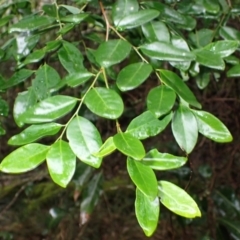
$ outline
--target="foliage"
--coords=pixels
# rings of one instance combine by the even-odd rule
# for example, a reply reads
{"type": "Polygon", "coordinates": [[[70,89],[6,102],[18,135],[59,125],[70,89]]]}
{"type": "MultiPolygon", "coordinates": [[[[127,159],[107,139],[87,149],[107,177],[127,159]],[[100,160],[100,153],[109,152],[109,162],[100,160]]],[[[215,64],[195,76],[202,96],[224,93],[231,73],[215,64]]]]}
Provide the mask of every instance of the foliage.
{"type": "MultiPolygon", "coordinates": [[[[155,171],[162,171],[180,168],[187,162],[189,154],[195,149],[199,133],[213,141],[222,143],[232,141],[232,135],[224,124],[217,117],[201,109],[201,105],[194,93],[207,87],[210,81],[215,81],[220,71],[227,69],[227,77],[235,77],[240,75],[239,59],[235,55],[235,51],[239,48],[240,32],[228,25],[228,19],[239,17],[239,10],[232,2],[223,0],[179,1],[143,1],[131,0],[103,1],[87,0],[73,1],[68,5],[55,2],[43,5],[39,11],[30,1],[16,1],[10,3],[6,2],[0,6],[2,45],[0,51],[0,62],[14,62],[14,74],[10,77],[0,76],[0,89],[3,94],[17,86],[22,86],[23,90],[19,92],[14,102],[13,115],[16,124],[21,128],[29,124],[25,129],[8,140],[9,145],[19,146],[3,159],[0,165],[0,171],[7,173],[21,173],[34,169],[46,160],[49,173],[53,181],[62,187],[66,187],[71,181],[77,166],[76,159],[94,168],[100,167],[104,158],[115,151],[121,152],[127,159],[127,171],[136,188],[135,210],[137,219],[145,234],[151,237],[157,226],[160,212],[160,203],[178,215],[188,218],[201,217],[201,211],[193,198],[184,190],[173,183],[157,178],[155,171]],[[170,124],[173,135],[184,156],[176,156],[171,153],[162,153],[154,146],[150,149],[144,146],[144,140],[161,134],[170,124]],[[135,98],[135,93],[150,80],[155,82],[148,92],[146,98],[140,100],[146,104],[141,112],[129,114],[126,97],[129,92],[135,98]],[[103,125],[107,125],[112,121],[116,125],[115,130],[106,134],[99,130],[96,123],[100,118],[103,125]],[[49,136],[55,136],[50,144],[44,144],[40,139],[49,136]],[[128,126],[120,125],[123,117],[130,118],[128,126]],[[196,81],[196,86],[191,90],[187,81],[196,81]],[[71,36],[75,34],[79,35],[76,42],[71,36]],[[60,66],[54,68],[54,62],[59,62],[60,66]]],[[[99,196],[102,176],[99,172],[91,181],[81,208],[82,217],[92,212],[99,196]]],[[[9,106],[5,100],[0,99],[0,115],[7,117],[9,106]]],[[[233,226],[223,219],[222,224],[228,228],[233,226]]],[[[4,135],[5,129],[0,125],[0,133],[4,135]]]]}

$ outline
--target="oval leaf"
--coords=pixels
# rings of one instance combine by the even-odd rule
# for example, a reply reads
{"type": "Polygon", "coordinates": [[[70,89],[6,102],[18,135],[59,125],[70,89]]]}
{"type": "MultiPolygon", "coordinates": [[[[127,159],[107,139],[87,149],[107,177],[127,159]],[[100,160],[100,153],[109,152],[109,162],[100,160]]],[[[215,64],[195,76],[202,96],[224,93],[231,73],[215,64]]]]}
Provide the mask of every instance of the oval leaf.
{"type": "Polygon", "coordinates": [[[156,170],[168,170],[172,169],[179,168],[185,164],[187,160],[187,158],[186,157],[182,157],[176,156],[166,153],[161,153],[156,149],[152,149],[152,150],[148,152],[146,156],[142,160],[144,164],[156,170]]]}
{"type": "Polygon", "coordinates": [[[88,120],[82,117],[75,117],[70,123],[67,128],[67,138],[69,141],[70,146],[75,155],[82,161],[87,164],[91,166],[96,168],[100,167],[102,160],[100,157],[97,157],[93,155],[94,153],[98,152],[102,144],[101,136],[100,135],[96,127],[88,120]]]}
{"type": "Polygon", "coordinates": [[[135,210],[137,219],[139,224],[143,230],[146,236],[148,236],[148,237],[152,235],[156,229],[158,224],[160,208],[159,200],[160,199],[156,198],[153,200],[145,195],[137,188],[136,187],[136,191],[135,210]]]}
{"type": "Polygon", "coordinates": [[[149,76],[152,71],[152,69],[151,65],[141,62],[139,63],[137,63],[131,64],[122,69],[119,73],[117,79],[117,84],[118,88],[122,91],[128,91],[133,89],[137,87],[143,83],[149,76]]]}
{"type": "Polygon", "coordinates": [[[39,165],[45,160],[49,147],[41,144],[33,143],[32,143],[19,148],[10,153],[9,155],[4,158],[0,165],[0,171],[7,173],[21,173],[29,171],[35,168],[39,165]]]}
{"type": "Polygon", "coordinates": [[[195,201],[182,189],[172,183],[165,181],[159,181],[159,195],[161,203],[167,208],[176,214],[177,214],[186,218],[190,218],[199,217],[201,216],[201,213],[195,201]]]}
{"type": "Polygon", "coordinates": [[[101,147],[98,152],[93,154],[94,156],[98,157],[102,157],[106,156],[110,154],[114,151],[116,150],[116,146],[115,146],[113,141],[113,137],[109,137],[104,143],[101,147]]]}
{"type": "Polygon", "coordinates": [[[145,150],[143,145],[141,141],[131,135],[132,134],[126,133],[122,133],[122,132],[117,134],[113,137],[113,141],[117,149],[121,152],[127,156],[129,156],[137,160],[141,160],[145,155],[145,150]]]}
{"type": "Polygon", "coordinates": [[[104,117],[110,119],[116,119],[122,115],[124,108],[123,102],[121,98],[114,90],[100,87],[96,87],[96,88],[91,89],[87,94],[84,100],[84,102],[91,111],[96,114],[102,117],[104,117]]]}
{"type": "Polygon", "coordinates": [[[206,137],[216,142],[231,142],[232,140],[233,139],[231,134],[225,125],[217,118],[211,114],[207,112],[203,111],[199,111],[193,110],[194,113],[197,119],[198,127],[199,132],[205,136],[206,137]]]}
{"type": "Polygon", "coordinates": [[[197,121],[194,115],[189,108],[186,107],[182,105],[178,105],[180,106],[174,114],[172,122],[172,131],[175,139],[182,150],[186,151],[186,153],[190,153],[192,151],[196,144],[198,136],[198,126],[197,121]]]}
{"type": "Polygon", "coordinates": [[[227,77],[240,77],[240,64],[238,64],[230,68],[227,72],[227,77]]]}
{"type": "Polygon", "coordinates": [[[72,151],[68,143],[62,140],[59,140],[52,145],[46,157],[47,164],[50,175],[53,181],[62,187],[66,187],[67,185],[71,180],[75,171],[76,165],[76,157],[74,153],[72,151]]]}
{"type": "Polygon", "coordinates": [[[153,200],[157,197],[158,189],[158,185],[156,177],[154,171],[149,167],[145,165],[138,161],[128,158],[127,161],[127,168],[129,175],[131,179],[140,191],[145,195],[149,197],[153,200]]]}

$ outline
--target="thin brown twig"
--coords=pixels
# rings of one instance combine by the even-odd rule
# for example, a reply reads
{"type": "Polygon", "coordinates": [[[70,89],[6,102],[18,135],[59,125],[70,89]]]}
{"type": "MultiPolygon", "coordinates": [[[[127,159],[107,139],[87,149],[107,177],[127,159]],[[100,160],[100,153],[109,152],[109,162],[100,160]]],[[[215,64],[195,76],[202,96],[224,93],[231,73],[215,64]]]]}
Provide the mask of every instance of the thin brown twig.
{"type": "Polygon", "coordinates": [[[110,24],[108,20],[107,15],[104,9],[104,7],[101,0],[99,0],[99,4],[103,15],[105,20],[106,26],[106,35],[105,39],[107,42],[109,38],[109,34],[110,24]]]}

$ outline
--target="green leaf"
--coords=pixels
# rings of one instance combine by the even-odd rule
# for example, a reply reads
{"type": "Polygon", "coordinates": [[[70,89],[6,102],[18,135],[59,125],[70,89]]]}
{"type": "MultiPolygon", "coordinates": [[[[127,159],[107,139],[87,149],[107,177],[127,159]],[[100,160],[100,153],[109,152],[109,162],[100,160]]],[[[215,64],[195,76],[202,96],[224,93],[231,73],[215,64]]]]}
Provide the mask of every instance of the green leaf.
{"type": "Polygon", "coordinates": [[[21,121],[25,123],[37,123],[48,122],[53,121],[65,115],[71,111],[74,107],[76,105],[77,99],[69,96],[59,95],[55,95],[40,102],[35,105],[24,113],[23,113],[21,117],[21,121]]]}
{"type": "Polygon", "coordinates": [[[151,149],[143,159],[143,163],[153,169],[158,170],[167,170],[179,168],[184,165],[187,161],[187,159],[186,157],[182,157],[176,156],[166,153],[161,153],[156,149],[151,149]]]}
{"type": "Polygon", "coordinates": [[[76,165],[76,157],[74,153],[72,151],[68,143],[62,140],[59,140],[52,145],[48,153],[47,152],[46,160],[49,172],[51,177],[54,182],[62,187],[66,187],[71,180],[75,171],[76,165]]]}
{"type": "Polygon", "coordinates": [[[112,11],[113,23],[114,21],[115,26],[118,26],[119,23],[122,19],[123,18],[135,12],[138,12],[139,6],[138,1],[136,0],[117,0],[114,5],[112,11]]]}
{"type": "Polygon", "coordinates": [[[240,64],[238,64],[230,68],[227,72],[227,77],[239,77],[240,75],[240,64]]]}
{"type": "Polygon", "coordinates": [[[195,50],[194,52],[196,55],[196,62],[197,62],[202,65],[207,67],[219,70],[224,70],[225,68],[225,64],[220,54],[215,53],[209,50],[203,48],[201,49],[195,50]]]}
{"type": "Polygon", "coordinates": [[[204,49],[208,50],[216,54],[220,55],[221,58],[224,58],[229,56],[236,51],[239,45],[239,41],[227,40],[220,40],[222,41],[213,42],[204,47],[204,49]]]}
{"type": "Polygon", "coordinates": [[[126,132],[131,134],[134,137],[138,139],[145,139],[149,137],[155,136],[157,135],[164,130],[171,120],[172,118],[172,114],[170,114],[165,117],[161,120],[158,120],[155,115],[151,112],[150,111],[146,111],[132,120],[129,125],[126,131],[126,132]]]}
{"type": "Polygon", "coordinates": [[[185,151],[189,154],[192,151],[196,144],[198,136],[198,126],[197,121],[193,113],[192,113],[190,109],[180,104],[177,110],[174,114],[172,122],[172,130],[174,137],[181,149],[185,151]]]}
{"type": "Polygon", "coordinates": [[[36,72],[35,74],[36,76],[34,80],[32,82],[33,90],[34,90],[36,95],[39,100],[42,100],[48,97],[50,97],[51,89],[57,85],[60,81],[60,77],[57,71],[53,68],[46,64],[45,64],[39,68],[36,72]]]}
{"type": "Polygon", "coordinates": [[[210,81],[210,79],[211,73],[209,72],[202,72],[196,76],[196,82],[199,88],[202,89],[206,88],[208,85],[210,81]]]}
{"type": "Polygon", "coordinates": [[[10,26],[9,31],[10,33],[15,32],[26,32],[36,30],[43,27],[48,26],[52,23],[53,23],[55,19],[53,18],[46,17],[46,16],[31,15],[25,17],[18,22],[10,26]]]}
{"type": "Polygon", "coordinates": [[[26,65],[30,63],[34,63],[38,62],[42,59],[43,59],[45,55],[45,51],[42,49],[38,49],[40,50],[37,50],[27,56],[28,57],[24,60],[23,64],[26,65]]]}
{"type": "Polygon", "coordinates": [[[113,141],[113,137],[109,137],[104,143],[101,147],[98,152],[94,153],[93,155],[97,157],[104,157],[110,154],[117,149],[116,148],[116,147],[113,141]]]}
{"type": "Polygon", "coordinates": [[[101,136],[100,135],[96,127],[88,120],[82,117],[78,116],[73,119],[70,123],[67,128],[67,138],[69,141],[70,146],[75,155],[82,161],[87,164],[93,167],[98,168],[100,167],[102,161],[103,160],[99,157],[94,156],[94,153],[98,152],[102,144],[101,136]]]}
{"type": "Polygon", "coordinates": [[[148,237],[152,235],[156,229],[158,224],[160,208],[159,200],[160,199],[156,198],[153,200],[148,197],[141,192],[138,188],[136,188],[136,192],[135,209],[137,219],[139,224],[143,230],[146,236],[148,236],[148,237]]]}
{"type": "Polygon", "coordinates": [[[133,158],[137,160],[141,160],[145,155],[145,150],[143,145],[141,141],[131,135],[132,134],[126,133],[124,133],[120,132],[122,133],[117,133],[113,138],[114,145],[115,145],[117,149],[125,155],[133,158]]]}
{"type": "Polygon", "coordinates": [[[216,142],[231,142],[232,140],[233,139],[231,134],[225,125],[217,118],[211,114],[207,112],[203,111],[199,111],[193,110],[194,115],[195,114],[197,121],[198,125],[198,129],[200,133],[204,135],[206,137],[216,142]]]}
{"type": "Polygon", "coordinates": [[[174,72],[166,70],[160,70],[160,75],[161,79],[166,85],[174,90],[180,97],[193,106],[198,107],[196,108],[201,108],[201,104],[198,102],[196,98],[192,92],[179,76],[174,73],[174,72]]]}
{"type": "Polygon", "coordinates": [[[0,27],[4,26],[5,25],[11,21],[11,19],[15,16],[13,15],[7,15],[9,16],[2,17],[0,20],[0,27]]]}
{"type": "Polygon", "coordinates": [[[224,26],[220,28],[219,33],[222,38],[226,40],[232,40],[236,41],[236,40],[240,41],[240,31],[238,31],[235,29],[230,27],[224,26]]]}
{"type": "Polygon", "coordinates": [[[219,13],[220,9],[220,5],[214,0],[203,0],[203,6],[205,7],[206,11],[210,13],[215,14],[219,13]]]}
{"type": "Polygon", "coordinates": [[[93,74],[87,71],[83,70],[81,70],[81,71],[73,73],[70,74],[65,77],[62,81],[68,85],[68,86],[72,87],[76,87],[88,81],[93,75],[93,74]]]}
{"type": "Polygon", "coordinates": [[[224,58],[225,61],[230,64],[235,65],[239,64],[240,63],[239,58],[235,57],[237,56],[230,55],[230,56],[224,58]]]}
{"type": "Polygon", "coordinates": [[[117,79],[117,83],[116,81],[118,88],[122,91],[128,91],[133,89],[137,87],[143,83],[149,76],[152,71],[152,68],[150,64],[142,63],[144,62],[141,62],[137,63],[131,64],[122,69],[119,73],[117,79]]]}
{"type": "Polygon", "coordinates": [[[89,14],[85,13],[82,13],[78,14],[74,14],[65,16],[60,18],[62,22],[64,22],[78,24],[83,21],[83,20],[89,16],[89,14]]]}
{"type": "Polygon", "coordinates": [[[5,100],[1,99],[1,96],[0,99],[0,116],[8,116],[9,111],[9,107],[7,102],[5,100]]]}
{"type": "Polygon", "coordinates": [[[50,52],[55,51],[61,46],[62,42],[63,41],[57,40],[52,40],[54,41],[49,41],[47,42],[45,48],[44,46],[44,51],[46,52],[50,52]]]}
{"type": "Polygon", "coordinates": [[[123,112],[124,108],[123,102],[120,96],[114,90],[101,87],[97,87],[92,89],[87,93],[87,94],[84,100],[84,102],[91,111],[96,114],[102,117],[110,119],[116,119],[120,117],[123,112]]]}
{"type": "Polygon", "coordinates": [[[39,165],[45,160],[49,147],[41,144],[33,143],[32,143],[19,148],[10,153],[10,154],[3,159],[0,165],[0,171],[7,173],[21,173],[29,171],[35,168],[39,165]]]}
{"type": "Polygon", "coordinates": [[[182,189],[172,183],[165,181],[159,181],[159,188],[158,186],[160,200],[163,205],[174,213],[184,217],[187,218],[201,217],[201,213],[195,201],[182,189]]]}
{"type": "Polygon", "coordinates": [[[214,37],[214,31],[209,29],[201,28],[203,29],[201,29],[194,34],[192,33],[190,33],[189,38],[195,45],[198,48],[204,47],[205,46],[212,42],[212,40],[214,37]]]}
{"type": "Polygon", "coordinates": [[[149,197],[153,200],[157,197],[158,191],[158,185],[156,177],[154,171],[149,167],[143,164],[139,161],[134,160],[128,157],[127,162],[127,170],[132,181],[143,194],[149,197]]]}
{"type": "Polygon", "coordinates": [[[85,69],[83,63],[83,57],[81,53],[77,47],[71,43],[67,42],[68,41],[63,41],[62,46],[58,52],[58,56],[60,61],[63,66],[70,74],[72,73],[76,73],[80,71],[85,69]]]}
{"type": "Polygon", "coordinates": [[[166,86],[162,85],[151,89],[147,97],[147,109],[155,113],[156,116],[159,117],[167,113],[171,110],[174,105],[176,99],[176,95],[174,91],[170,88],[166,86]]]}
{"type": "Polygon", "coordinates": [[[5,90],[3,89],[7,89],[13,86],[17,85],[22,82],[23,82],[33,74],[33,71],[31,70],[26,69],[22,69],[14,73],[12,77],[4,84],[0,86],[0,89],[5,90]]]}
{"type": "Polygon", "coordinates": [[[106,42],[100,44],[100,45],[94,54],[95,57],[97,62],[103,67],[107,68],[122,61],[127,57],[131,50],[131,45],[126,41],[119,39],[117,40],[110,40],[106,42]]]}
{"type": "Polygon", "coordinates": [[[8,144],[13,145],[24,145],[35,141],[43,137],[48,136],[54,135],[59,132],[59,131],[62,127],[63,126],[57,123],[48,123],[46,124],[36,125],[32,125],[27,128],[24,130],[19,134],[13,136],[8,140],[8,144]]]}
{"type": "Polygon", "coordinates": [[[134,12],[122,18],[120,22],[118,23],[118,27],[120,27],[122,29],[129,29],[137,27],[149,22],[155,18],[158,17],[159,13],[159,11],[150,9],[146,9],[136,12],[134,12]]]}
{"type": "Polygon", "coordinates": [[[164,23],[160,21],[151,21],[151,22],[144,25],[142,25],[142,30],[145,37],[148,42],[153,42],[157,41],[164,42],[170,42],[170,34],[168,29],[164,23]]]}
{"type": "Polygon", "coordinates": [[[191,61],[195,60],[195,55],[189,51],[184,50],[181,48],[176,47],[170,43],[162,42],[152,42],[154,43],[146,44],[140,46],[140,50],[147,56],[151,58],[163,61],[191,61]]]}
{"type": "Polygon", "coordinates": [[[78,14],[82,11],[80,9],[69,5],[62,4],[58,6],[61,7],[62,7],[66,9],[73,14],[78,14]]]}

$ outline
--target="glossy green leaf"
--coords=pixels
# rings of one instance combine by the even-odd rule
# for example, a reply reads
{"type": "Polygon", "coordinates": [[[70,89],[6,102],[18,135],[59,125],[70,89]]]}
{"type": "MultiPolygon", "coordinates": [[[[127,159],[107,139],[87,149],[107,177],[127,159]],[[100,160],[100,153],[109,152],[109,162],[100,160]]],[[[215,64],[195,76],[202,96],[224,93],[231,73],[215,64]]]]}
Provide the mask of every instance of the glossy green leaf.
{"type": "Polygon", "coordinates": [[[192,151],[196,144],[198,137],[198,126],[197,121],[194,115],[189,108],[185,107],[185,106],[180,104],[178,108],[174,114],[172,122],[172,130],[174,137],[181,149],[185,151],[189,154],[192,151]]]}
{"type": "Polygon", "coordinates": [[[28,57],[24,60],[23,64],[26,65],[30,63],[34,63],[38,62],[42,59],[43,59],[45,55],[45,51],[42,49],[38,49],[40,50],[37,50],[27,56],[28,57]]]}
{"type": "Polygon", "coordinates": [[[127,162],[127,170],[132,181],[143,194],[149,197],[153,200],[157,197],[158,191],[158,185],[156,177],[154,172],[150,167],[145,165],[139,161],[134,160],[128,157],[127,162]]]}
{"type": "Polygon", "coordinates": [[[206,88],[208,85],[210,81],[210,79],[211,73],[209,72],[202,72],[196,76],[196,82],[199,88],[202,89],[206,88]]]}
{"type": "Polygon", "coordinates": [[[152,42],[154,43],[146,44],[140,46],[140,50],[147,56],[154,59],[165,61],[191,61],[195,60],[195,58],[194,54],[188,51],[176,47],[170,43],[162,42],[152,42]]]}
{"type": "Polygon", "coordinates": [[[172,114],[170,114],[165,117],[161,120],[158,120],[155,115],[151,112],[150,111],[146,111],[138,116],[132,120],[127,128],[126,132],[129,133],[134,137],[140,139],[145,139],[149,137],[155,136],[157,135],[164,130],[171,120],[172,116],[172,114]]]}
{"type": "Polygon", "coordinates": [[[220,54],[217,54],[209,50],[203,48],[201,49],[195,50],[194,52],[196,55],[196,62],[197,62],[202,65],[207,67],[219,70],[224,70],[225,68],[225,64],[220,54]]]}
{"type": "Polygon", "coordinates": [[[13,145],[24,145],[35,141],[43,137],[48,136],[54,135],[59,132],[59,131],[62,127],[62,125],[57,123],[48,123],[46,124],[36,125],[32,125],[27,128],[20,133],[11,137],[8,141],[8,144],[13,145]]]}
{"type": "Polygon", "coordinates": [[[233,139],[231,134],[225,125],[217,118],[211,114],[207,112],[203,111],[199,111],[193,110],[194,115],[195,114],[197,121],[198,125],[198,129],[200,133],[204,135],[206,137],[216,142],[231,142],[232,140],[233,139]]]}
{"type": "Polygon", "coordinates": [[[74,153],[72,151],[68,143],[62,140],[59,140],[53,144],[47,154],[46,159],[48,170],[52,179],[54,182],[62,187],[66,187],[71,180],[75,171],[76,165],[76,157],[74,153]]]}
{"type": "Polygon", "coordinates": [[[122,133],[118,133],[113,137],[113,141],[116,148],[125,155],[133,158],[137,160],[141,160],[145,155],[145,150],[143,145],[141,141],[134,137],[129,133],[124,133],[120,132],[122,133]]]}
{"type": "Polygon", "coordinates": [[[119,27],[126,29],[129,29],[137,27],[149,22],[159,16],[159,11],[150,9],[145,9],[140,11],[131,13],[131,14],[126,16],[122,18],[118,24],[118,28],[119,27]]]}
{"type": "Polygon", "coordinates": [[[81,70],[81,71],[73,73],[70,74],[65,77],[62,81],[68,85],[68,86],[72,87],[76,87],[88,81],[93,75],[93,74],[85,70],[81,70]]]}
{"type": "Polygon", "coordinates": [[[48,97],[50,97],[51,89],[57,85],[60,81],[60,77],[57,71],[53,68],[46,64],[45,64],[39,68],[36,72],[35,74],[36,76],[32,83],[33,90],[34,90],[36,95],[39,100],[42,100],[48,97]]]}
{"type": "Polygon", "coordinates": [[[101,87],[97,87],[92,89],[87,93],[87,94],[84,100],[84,102],[91,111],[96,114],[102,117],[110,119],[116,119],[122,115],[124,108],[123,102],[121,98],[114,90],[101,87]]]}
{"type": "Polygon", "coordinates": [[[226,40],[232,40],[236,41],[236,40],[240,41],[240,31],[237,30],[233,28],[225,26],[224,26],[220,28],[219,33],[222,38],[226,40]]]}
{"type": "Polygon", "coordinates": [[[158,224],[160,208],[159,200],[160,199],[156,198],[153,200],[145,195],[137,188],[136,187],[136,191],[135,210],[137,219],[139,224],[143,230],[146,236],[148,236],[148,237],[152,235],[156,229],[158,224]]]}
{"type": "Polygon", "coordinates": [[[59,29],[58,34],[63,35],[64,35],[74,28],[75,24],[71,23],[67,23],[63,26],[65,27],[61,27],[63,28],[59,29]]]}
{"type": "Polygon", "coordinates": [[[238,41],[228,40],[223,40],[219,41],[211,43],[204,47],[204,49],[210,50],[210,51],[215,53],[216,54],[220,55],[221,58],[224,58],[229,56],[236,51],[239,45],[239,43],[238,41]]]}
{"type": "Polygon", "coordinates": [[[7,102],[5,100],[1,99],[1,96],[0,99],[0,116],[8,116],[9,111],[9,107],[7,102]]]}
{"type": "Polygon", "coordinates": [[[129,54],[131,50],[131,45],[126,41],[119,39],[117,40],[110,40],[101,44],[100,45],[94,54],[95,57],[97,62],[103,67],[107,68],[115,64],[119,63],[125,59],[129,54]]]}
{"type": "Polygon", "coordinates": [[[47,15],[54,18],[57,18],[57,12],[58,10],[55,4],[54,3],[50,4],[46,4],[46,2],[42,7],[42,9],[45,13],[47,15]]]}
{"type": "Polygon", "coordinates": [[[210,13],[215,14],[219,13],[220,9],[220,5],[214,0],[203,0],[203,6],[205,7],[206,11],[210,13]]]}
{"type": "Polygon", "coordinates": [[[98,168],[100,167],[102,161],[103,160],[99,157],[94,156],[94,153],[98,152],[102,144],[101,136],[100,135],[96,127],[88,120],[82,117],[78,116],[73,119],[70,123],[67,128],[67,137],[69,141],[70,146],[75,155],[82,161],[87,164],[93,167],[98,168]]]}
{"type": "Polygon", "coordinates": [[[33,74],[33,71],[31,70],[26,69],[22,69],[14,73],[10,79],[9,78],[7,82],[6,82],[0,86],[0,89],[7,89],[13,86],[17,85],[22,82],[23,82],[33,74]]]}
{"type": "Polygon", "coordinates": [[[57,40],[52,40],[54,41],[49,41],[47,42],[45,48],[44,46],[44,51],[46,52],[50,52],[55,51],[61,46],[62,42],[63,41],[57,40]]]}
{"type": "Polygon", "coordinates": [[[83,57],[81,53],[77,47],[71,43],[64,41],[63,40],[62,46],[58,52],[58,56],[60,61],[63,66],[70,74],[73,73],[78,72],[85,69],[83,65],[83,57]]]}
{"type": "Polygon", "coordinates": [[[235,65],[239,64],[240,62],[239,58],[235,57],[237,56],[230,55],[230,56],[224,58],[225,61],[230,64],[235,65]]]}
{"type": "Polygon", "coordinates": [[[200,48],[205,46],[211,43],[213,39],[214,35],[214,31],[210,29],[204,28],[202,28],[194,33],[190,33],[189,38],[194,44],[196,47],[200,48]]]}
{"type": "Polygon", "coordinates": [[[192,92],[179,76],[173,72],[168,70],[160,70],[160,75],[161,79],[166,85],[174,90],[180,97],[193,106],[198,107],[196,108],[201,108],[201,104],[198,102],[196,98],[192,92]]]}
{"type": "Polygon", "coordinates": [[[118,26],[119,23],[122,19],[123,18],[135,12],[138,12],[139,6],[138,1],[136,0],[117,0],[114,5],[112,11],[112,16],[115,26],[118,26]]]}
{"type": "Polygon", "coordinates": [[[196,203],[187,192],[170,182],[164,181],[159,181],[159,186],[158,188],[159,192],[160,202],[167,208],[176,214],[177,214],[186,218],[188,218],[201,217],[201,213],[196,203]]]}
{"type": "Polygon", "coordinates": [[[239,77],[240,75],[240,64],[238,64],[230,68],[227,72],[227,77],[239,77]]]}
{"type": "Polygon", "coordinates": [[[182,157],[176,156],[166,153],[161,153],[156,149],[151,149],[142,160],[144,164],[156,170],[167,170],[179,168],[184,165],[187,161],[187,159],[186,157],[182,157]]]}
{"type": "Polygon", "coordinates": [[[41,144],[33,143],[21,147],[15,150],[3,159],[0,165],[0,171],[7,173],[21,173],[29,171],[35,168],[39,165],[45,160],[49,147],[41,144]]]}
{"type": "Polygon", "coordinates": [[[78,8],[70,5],[69,5],[62,4],[58,6],[61,7],[62,7],[66,9],[73,14],[78,14],[82,11],[78,8]]]}
{"type": "Polygon", "coordinates": [[[168,29],[164,23],[160,21],[150,21],[152,22],[142,25],[142,30],[145,37],[148,42],[153,42],[157,41],[164,42],[170,42],[170,34],[168,29]]]}
{"type": "Polygon", "coordinates": [[[133,89],[137,87],[143,83],[149,76],[152,71],[152,68],[150,64],[142,63],[144,62],[141,62],[137,63],[131,64],[122,69],[119,73],[117,79],[117,83],[116,81],[118,88],[122,91],[128,91],[133,89]]]}
{"type": "Polygon", "coordinates": [[[89,14],[85,13],[81,13],[79,14],[75,14],[69,15],[62,17],[61,16],[61,21],[64,22],[78,24],[83,21],[83,20],[89,16],[89,14]]]}
{"type": "Polygon", "coordinates": [[[104,157],[110,154],[117,149],[116,148],[116,147],[113,141],[113,137],[109,137],[104,143],[101,147],[98,152],[94,153],[93,155],[97,157],[104,157]]]}
{"type": "Polygon", "coordinates": [[[21,120],[25,123],[35,123],[48,122],[53,121],[65,115],[71,111],[76,104],[77,100],[78,99],[68,96],[60,95],[56,95],[42,101],[38,103],[33,107],[29,109],[21,116],[21,120]]]}
{"type": "Polygon", "coordinates": [[[166,86],[162,85],[151,89],[147,97],[147,109],[155,113],[156,116],[159,117],[167,113],[171,110],[174,105],[176,97],[176,95],[174,91],[170,88],[166,86]]]}

